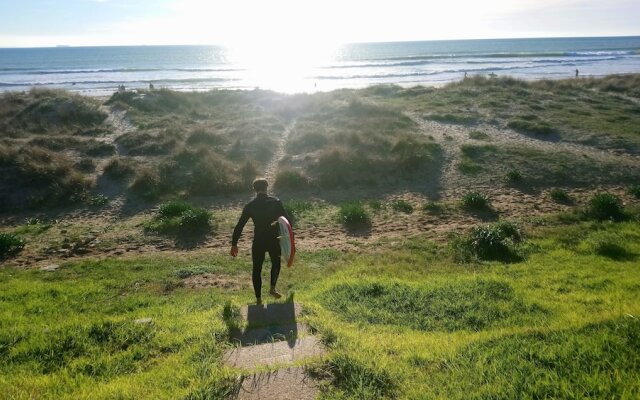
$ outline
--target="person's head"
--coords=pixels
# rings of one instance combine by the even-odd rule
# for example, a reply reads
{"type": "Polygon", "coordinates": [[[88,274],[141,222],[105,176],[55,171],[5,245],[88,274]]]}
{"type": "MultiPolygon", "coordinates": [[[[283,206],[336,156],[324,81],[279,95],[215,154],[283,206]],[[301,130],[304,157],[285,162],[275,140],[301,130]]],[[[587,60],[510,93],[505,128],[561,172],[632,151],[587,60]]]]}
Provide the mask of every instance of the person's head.
{"type": "Polygon", "coordinates": [[[266,193],[267,191],[268,186],[268,182],[266,179],[262,178],[258,178],[253,181],[253,187],[257,194],[258,193],[266,193]]]}

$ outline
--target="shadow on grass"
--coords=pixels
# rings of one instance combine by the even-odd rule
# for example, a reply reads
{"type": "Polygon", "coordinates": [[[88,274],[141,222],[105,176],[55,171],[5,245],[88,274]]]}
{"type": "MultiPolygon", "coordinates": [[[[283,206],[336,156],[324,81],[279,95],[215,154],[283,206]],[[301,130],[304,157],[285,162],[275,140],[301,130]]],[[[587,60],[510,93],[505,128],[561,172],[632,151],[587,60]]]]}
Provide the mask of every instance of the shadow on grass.
{"type": "Polygon", "coordinates": [[[480,208],[482,209],[467,207],[462,208],[469,214],[485,222],[496,221],[499,217],[499,213],[492,208],[480,208]]]}
{"type": "Polygon", "coordinates": [[[344,224],[344,226],[348,236],[357,237],[364,237],[362,238],[370,237],[372,232],[372,225],[370,221],[355,223],[348,224],[344,224]]]}

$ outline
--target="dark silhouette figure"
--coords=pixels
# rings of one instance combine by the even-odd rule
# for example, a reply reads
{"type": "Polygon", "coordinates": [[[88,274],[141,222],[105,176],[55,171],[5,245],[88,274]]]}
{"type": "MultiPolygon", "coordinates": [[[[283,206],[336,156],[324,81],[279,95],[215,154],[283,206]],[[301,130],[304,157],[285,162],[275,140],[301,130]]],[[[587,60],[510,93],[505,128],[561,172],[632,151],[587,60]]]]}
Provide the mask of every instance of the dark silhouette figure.
{"type": "Polygon", "coordinates": [[[575,71],[575,77],[578,78],[579,76],[579,71],[577,68],[575,71]]]}

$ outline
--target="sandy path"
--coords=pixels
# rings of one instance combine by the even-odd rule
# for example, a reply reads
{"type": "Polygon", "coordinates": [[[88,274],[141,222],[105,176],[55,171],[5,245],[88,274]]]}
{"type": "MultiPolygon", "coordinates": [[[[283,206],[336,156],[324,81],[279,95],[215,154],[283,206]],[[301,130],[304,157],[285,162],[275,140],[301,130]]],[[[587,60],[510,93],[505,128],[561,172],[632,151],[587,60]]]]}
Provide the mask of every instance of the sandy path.
{"type": "Polygon", "coordinates": [[[271,160],[267,165],[265,169],[264,176],[273,187],[277,174],[278,167],[282,159],[285,157],[286,153],[285,149],[288,138],[291,132],[295,126],[296,121],[294,118],[286,127],[282,133],[278,141],[276,150],[271,160]]]}

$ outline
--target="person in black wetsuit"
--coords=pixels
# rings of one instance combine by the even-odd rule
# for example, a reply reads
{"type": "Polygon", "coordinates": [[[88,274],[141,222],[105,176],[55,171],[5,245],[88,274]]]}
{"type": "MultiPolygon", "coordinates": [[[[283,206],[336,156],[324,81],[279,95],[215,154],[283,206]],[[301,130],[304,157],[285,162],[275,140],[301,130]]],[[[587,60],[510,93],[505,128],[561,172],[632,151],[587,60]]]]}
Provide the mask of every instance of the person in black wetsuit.
{"type": "Polygon", "coordinates": [[[244,207],[242,214],[233,232],[231,252],[231,257],[236,257],[238,253],[237,243],[249,218],[253,219],[254,229],[254,234],[252,248],[253,269],[252,278],[257,304],[261,304],[261,293],[262,281],[261,274],[265,255],[268,251],[272,266],[271,270],[270,289],[269,293],[277,299],[282,295],[276,290],[276,286],[281,266],[281,251],[278,237],[278,227],[271,224],[281,216],[284,216],[291,221],[280,200],[267,194],[268,183],[266,179],[256,179],[253,183],[253,187],[256,192],[256,197],[244,207]]]}

